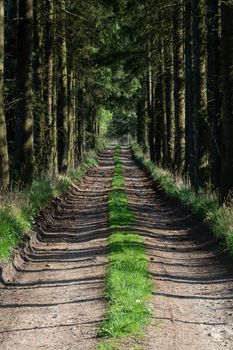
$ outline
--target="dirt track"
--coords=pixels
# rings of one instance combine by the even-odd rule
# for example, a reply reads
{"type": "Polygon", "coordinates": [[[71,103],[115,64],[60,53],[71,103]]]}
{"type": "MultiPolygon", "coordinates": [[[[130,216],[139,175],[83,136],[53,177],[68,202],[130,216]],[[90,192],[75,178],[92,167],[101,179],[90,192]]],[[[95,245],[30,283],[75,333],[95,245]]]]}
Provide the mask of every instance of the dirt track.
{"type": "Polygon", "coordinates": [[[34,245],[33,249],[24,252],[28,263],[22,265],[16,275],[14,281],[1,288],[0,295],[1,304],[0,311],[0,350],[26,350],[43,349],[47,350],[58,349],[64,350],[69,349],[94,349],[96,332],[99,323],[103,318],[105,308],[103,296],[103,282],[106,263],[106,239],[108,232],[107,198],[111,185],[111,178],[113,167],[111,151],[105,153],[101,159],[99,167],[92,170],[78,186],[72,188],[56,209],[45,213],[39,221],[37,232],[44,237],[34,245]]]}
{"type": "Polygon", "coordinates": [[[133,231],[141,233],[144,237],[145,244],[150,260],[150,273],[155,286],[155,291],[151,303],[153,314],[152,324],[147,329],[147,339],[145,343],[145,348],[153,350],[208,350],[233,349],[233,264],[223,257],[215,244],[207,226],[201,223],[191,215],[179,203],[167,199],[158,189],[154,191],[153,184],[129,157],[128,151],[124,151],[125,174],[127,185],[127,192],[130,205],[136,214],[136,223],[133,231]]]}
{"type": "MultiPolygon", "coordinates": [[[[113,166],[111,149],[101,156],[100,166],[92,170],[78,186],[74,186],[55,208],[45,212],[40,219],[36,228],[38,235],[32,247],[28,247],[22,254],[26,262],[18,265],[15,277],[0,289],[1,310],[0,317],[0,350],[74,349],[94,350],[96,346],[95,336],[99,323],[104,318],[105,306],[103,295],[103,281],[106,264],[106,239],[108,234],[107,217],[107,198],[111,185],[111,178],[113,166]]],[[[122,158],[126,181],[126,189],[130,205],[136,214],[136,222],[133,231],[142,234],[150,261],[150,272],[155,285],[155,291],[150,305],[153,310],[153,320],[147,331],[147,336],[142,342],[145,349],[174,350],[210,350],[233,349],[233,269],[227,260],[222,257],[205,225],[200,223],[174,201],[168,200],[159,191],[155,191],[153,182],[135,164],[128,151],[124,149],[122,158]]]]}

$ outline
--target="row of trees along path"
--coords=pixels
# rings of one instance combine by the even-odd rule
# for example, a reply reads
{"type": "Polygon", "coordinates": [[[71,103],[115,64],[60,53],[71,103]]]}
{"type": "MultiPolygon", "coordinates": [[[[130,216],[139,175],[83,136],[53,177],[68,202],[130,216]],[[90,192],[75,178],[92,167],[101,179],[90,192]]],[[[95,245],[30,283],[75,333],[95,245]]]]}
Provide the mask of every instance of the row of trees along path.
{"type": "MultiPolygon", "coordinates": [[[[106,303],[103,296],[106,264],[106,240],[109,234],[107,200],[111,187],[112,172],[114,168],[113,157],[113,149],[108,149],[99,156],[99,165],[90,171],[80,183],[73,185],[64,196],[56,200],[42,213],[30,235],[31,239],[16,257],[12,268],[1,285],[0,294],[1,303],[0,330],[0,342],[2,350],[41,349],[97,349],[96,332],[105,314],[106,303]]],[[[126,185],[125,190],[128,197],[129,204],[135,215],[135,222],[132,231],[143,236],[145,246],[149,261],[150,276],[154,285],[154,291],[150,303],[152,314],[152,320],[140,342],[140,348],[145,349],[181,350],[192,349],[216,350],[221,349],[232,349],[233,343],[232,314],[233,298],[232,294],[233,284],[232,267],[216,246],[206,226],[195,219],[175,201],[168,200],[140,168],[135,163],[128,149],[123,149],[121,157],[126,185]]],[[[138,344],[130,343],[131,348],[137,348],[138,344]]]]}
{"type": "Polygon", "coordinates": [[[97,146],[105,126],[106,115],[124,117],[122,122],[130,115],[131,133],[145,149],[149,149],[151,159],[158,164],[184,175],[196,189],[206,187],[220,191],[222,200],[227,198],[233,186],[232,137],[233,131],[232,112],[233,79],[232,75],[233,57],[233,0],[162,0],[134,1],[126,0],[115,3],[105,0],[96,3],[90,0],[77,2],[60,0],[28,0],[18,1],[6,0],[0,3],[0,184],[5,187],[18,181],[23,185],[30,184],[34,174],[43,171],[53,174],[72,168],[87,150],[97,146]]]}

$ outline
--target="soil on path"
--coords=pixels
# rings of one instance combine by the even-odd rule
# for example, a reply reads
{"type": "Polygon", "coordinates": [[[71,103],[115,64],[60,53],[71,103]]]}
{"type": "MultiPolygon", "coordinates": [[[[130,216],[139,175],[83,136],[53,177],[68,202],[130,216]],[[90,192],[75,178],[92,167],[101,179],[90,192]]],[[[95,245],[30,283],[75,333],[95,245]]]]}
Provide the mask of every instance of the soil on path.
{"type": "MultiPolygon", "coordinates": [[[[44,212],[31,235],[31,244],[27,245],[21,253],[23,259],[16,261],[14,278],[9,280],[5,285],[0,285],[0,350],[53,350],[94,350],[96,346],[96,330],[104,316],[105,306],[103,295],[103,283],[106,265],[106,239],[108,235],[108,227],[107,198],[110,190],[113,167],[112,150],[108,150],[101,158],[99,166],[91,171],[80,184],[76,185],[49,210],[44,212]]],[[[201,223],[179,204],[166,198],[140,168],[134,162],[129,151],[124,148],[122,156],[129,204],[135,213],[136,219],[133,231],[143,235],[146,248],[150,261],[150,272],[155,288],[150,307],[153,311],[152,324],[146,329],[146,339],[141,341],[142,349],[159,350],[233,350],[233,268],[217,247],[207,226],[201,223]]],[[[134,345],[129,343],[121,350],[129,349],[134,345]]]]}
{"type": "Polygon", "coordinates": [[[124,165],[124,173],[126,181],[126,192],[128,196],[130,207],[134,210],[136,218],[133,231],[143,235],[146,248],[150,261],[150,274],[155,286],[155,290],[150,306],[153,312],[152,322],[147,330],[143,348],[154,350],[212,350],[233,349],[233,264],[225,258],[214,241],[207,226],[200,222],[178,203],[167,198],[135,163],[132,158],[129,150],[125,149],[122,155],[122,161],[124,165]]]}
{"type": "Polygon", "coordinates": [[[21,252],[24,262],[17,265],[14,278],[9,280],[5,285],[0,285],[0,350],[35,350],[39,349],[50,350],[54,349],[59,350],[93,350],[96,346],[96,330],[104,316],[105,306],[103,295],[103,286],[106,263],[106,239],[108,235],[108,213],[107,202],[108,194],[111,188],[111,180],[113,168],[112,150],[108,150],[99,158],[99,166],[93,169],[85,176],[84,180],[71,188],[66,195],[61,198],[53,208],[46,210],[39,220],[35,229],[35,234],[31,233],[33,244],[29,245],[21,252]]]}

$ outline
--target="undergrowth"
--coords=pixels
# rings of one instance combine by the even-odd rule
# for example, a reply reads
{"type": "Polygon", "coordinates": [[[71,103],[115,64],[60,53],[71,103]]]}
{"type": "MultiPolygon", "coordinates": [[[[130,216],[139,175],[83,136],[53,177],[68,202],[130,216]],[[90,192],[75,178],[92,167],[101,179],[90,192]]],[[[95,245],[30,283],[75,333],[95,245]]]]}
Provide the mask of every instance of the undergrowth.
{"type": "Polygon", "coordinates": [[[41,209],[57,196],[63,193],[73,182],[82,178],[88,169],[89,169],[97,164],[95,152],[89,154],[87,159],[81,162],[79,167],[69,172],[66,176],[62,176],[52,179],[44,177],[36,178],[33,182],[31,188],[21,191],[14,190],[5,197],[1,198],[0,211],[0,261],[7,261],[11,258],[13,250],[17,247],[21,240],[24,233],[31,228],[35,218],[41,209]]]}
{"type": "Polygon", "coordinates": [[[191,211],[202,219],[207,220],[211,226],[213,233],[217,239],[221,241],[228,252],[233,258],[233,207],[225,206],[220,206],[217,197],[214,193],[207,193],[200,189],[197,193],[188,185],[181,181],[175,181],[174,176],[168,171],[158,167],[149,160],[145,158],[145,156],[138,145],[133,145],[132,148],[135,158],[139,163],[149,169],[153,177],[160,185],[164,192],[170,196],[179,200],[188,207],[191,211]]]}
{"type": "Polygon", "coordinates": [[[149,278],[148,269],[148,264],[141,236],[128,232],[124,232],[120,231],[120,227],[132,225],[134,219],[133,214],[129,207],[127,196],[124,192],[124,185],[123,168],[120,159],[120,151],[118,147],[114,153],[115,169],[112,184],[112,191],[109,196],[109,227],[115,229],[108,241],[108,254],[109,264],[106,275],[106,293],[108,301],[108,307],[105,321],[103,322],[97,336],[113,338],[114,339],[107,340],[100,344],[99,350],[108,350],[121,349],[121,338],[128,335],[138,336],[143,334],[143,326],[149,323],[150,315],[150,311],[147,304],[152,291],[152,285],[149,278]]]}

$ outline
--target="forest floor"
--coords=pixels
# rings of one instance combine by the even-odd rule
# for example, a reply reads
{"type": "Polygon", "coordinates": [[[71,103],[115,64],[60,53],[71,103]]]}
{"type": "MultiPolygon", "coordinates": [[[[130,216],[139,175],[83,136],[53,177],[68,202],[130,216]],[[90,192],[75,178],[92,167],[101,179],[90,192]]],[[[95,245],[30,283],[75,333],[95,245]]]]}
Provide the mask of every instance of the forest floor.
{"type": "MultiPolygon", "coordinates": [[[[15,269],[10,269],[0,287],[0,350],[23,350],[52,349],[69,350],[94,350],[97,346],[96,333],[107,309],[104,297],[104,279],[107,261],[108,213],[108,195],[111,190],[111,183],[113,168],[113,150],[109,149],[103,153],[99,160],[99,166],[91,170],[79,184],[75,185],[58,201],[43,212],[31,234],[32,242],[20,250],[21,258],[15,260],[15,269]]],[[[233,348],[233,265],[215,243],[207,225],[200,222],[181,205],[175,201],[167,198],[135,163],[128,149],[123,149],[121,161],[124,166],[125,186],[129,204],[135,215],[135,222],[131,231],[142,235],[149,261],[150,275],[155,287],[150,303],[152,314],[152,323],[146,328],[145,335],[140,341],[140,349],[161,350],[217,350],[233,348]]],[[[128,343],[122,349],[137,349],[128,343]]]]}

